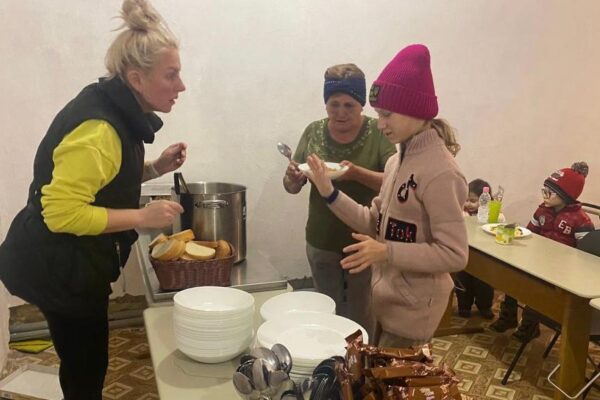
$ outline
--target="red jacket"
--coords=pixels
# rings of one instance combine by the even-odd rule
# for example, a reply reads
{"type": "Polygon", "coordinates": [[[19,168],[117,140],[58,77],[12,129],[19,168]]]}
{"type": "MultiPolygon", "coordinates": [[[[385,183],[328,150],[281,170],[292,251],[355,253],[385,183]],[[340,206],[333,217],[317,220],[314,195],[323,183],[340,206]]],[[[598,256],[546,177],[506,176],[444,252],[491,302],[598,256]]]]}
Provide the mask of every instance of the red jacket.
{"type": "Polygon", "coordinates": [[[575,248],[577,240],[584,236],[588,232],[594,230],[594,226],[589,217],[581,208],[581,203],[571,204],[556,212],[553,207],[547,207],[542,203],[535,212],[527,227],[533,232],[575,248]]]}

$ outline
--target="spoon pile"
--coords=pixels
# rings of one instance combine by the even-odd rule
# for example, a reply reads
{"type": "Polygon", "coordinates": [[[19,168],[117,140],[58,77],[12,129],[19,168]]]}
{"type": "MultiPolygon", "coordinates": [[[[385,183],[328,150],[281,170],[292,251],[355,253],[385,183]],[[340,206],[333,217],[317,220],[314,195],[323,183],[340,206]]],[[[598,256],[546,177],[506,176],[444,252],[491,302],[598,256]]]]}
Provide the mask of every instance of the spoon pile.
{"type": "Polygon", "coordinates": [[[286,397],[289,392],[295,393],[296,390],[294,382],[289,378],[289,373],[292,367],[292,359],[290,354],[286,347],[280,344],[274,344],[271,349],[263,347],[258,347],[251,350],[249,354],[242,355],[240,359],[240,364],[233,376],[233,384],[238,394],[242,399],[255,400],[272,400],[289,399],[292,397],[286,397]]]}

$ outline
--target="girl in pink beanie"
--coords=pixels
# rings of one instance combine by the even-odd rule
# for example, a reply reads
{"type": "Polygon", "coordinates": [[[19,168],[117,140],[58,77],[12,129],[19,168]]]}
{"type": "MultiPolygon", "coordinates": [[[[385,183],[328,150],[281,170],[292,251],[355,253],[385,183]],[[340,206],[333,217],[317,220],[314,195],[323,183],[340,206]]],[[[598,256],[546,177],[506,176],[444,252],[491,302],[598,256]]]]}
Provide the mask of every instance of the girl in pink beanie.
{"type": "Polygon", "coordinates": [[[374,198],[370,207],[361,206],[336,188],[326,174],[326,167],[316,155],[309,156],[308,163],[311,169],[308,175],[333,212],[356,232],[352,236],[358,242],[343,248],[348,255],[341,262],[342,267],[353,274],[372,267],[372,303],[378,326],[374,343],[386,347],[403,347],[420,345],[430,341],[447,305],[453,285],[450,273],[464,269],[468,256],[468,241],[462,211],[468,192],[467,183],[453,157],[461,147],[456,143],[452,130],[443,120],[435,119],[438,108],[430,65],[430,56],[427,47],[420,45],[411,45],[400,51],[384,69],[371,87],[370,103],[379,115],[378,127],[392,143],[400,145],[400,152],[388,160],[380,193],[374,198]]]}

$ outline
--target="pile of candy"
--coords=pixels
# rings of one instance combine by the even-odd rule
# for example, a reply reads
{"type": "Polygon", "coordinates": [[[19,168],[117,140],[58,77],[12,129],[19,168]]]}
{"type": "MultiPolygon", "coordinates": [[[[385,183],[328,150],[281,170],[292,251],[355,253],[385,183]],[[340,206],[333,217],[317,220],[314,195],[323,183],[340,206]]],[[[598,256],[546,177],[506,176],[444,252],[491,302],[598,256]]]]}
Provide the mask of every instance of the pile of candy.
{"type": "Polygon", "coordinates": [[[358,331],[346,338],[348,345],[344,364],[340,362],[336,364],[336,371],[340,385],[340,397],[344,400],[423,400],[427,399],[446,400],[460,400],[461,396],[457,385],[460,381],[454,372],[445,364],[434,365],[429,344],[416,348],[382,348],[370,345],[364,344],[361,332],[358,331]]]}

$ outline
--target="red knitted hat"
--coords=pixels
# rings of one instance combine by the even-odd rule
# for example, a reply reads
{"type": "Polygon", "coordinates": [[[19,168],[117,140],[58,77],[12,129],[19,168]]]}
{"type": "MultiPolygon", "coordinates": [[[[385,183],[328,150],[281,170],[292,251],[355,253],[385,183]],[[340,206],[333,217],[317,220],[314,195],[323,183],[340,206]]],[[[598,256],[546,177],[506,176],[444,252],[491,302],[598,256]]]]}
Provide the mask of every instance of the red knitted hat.
{"type": "Polygon", "coordinates": [[[575,202],[583,190],[585,182],[585,177],[588,175],[589,168],[586,162],[578,162],[573,164],[570,168],[565,168],[554,172],[544,181],[544,185],[556,192],[560,197],[568,203],[572,203],[575,202]]]}
{"type": "Polygon", "coordinates": [[[438,114],[438,107],[430,65],[430,53],[425,45],[416,44],[405,47],[392,59],[380,74],[371,87],[369,100],[372,107],[374,107],[417,118],[427,120],[433,119],[438,114]]]}

